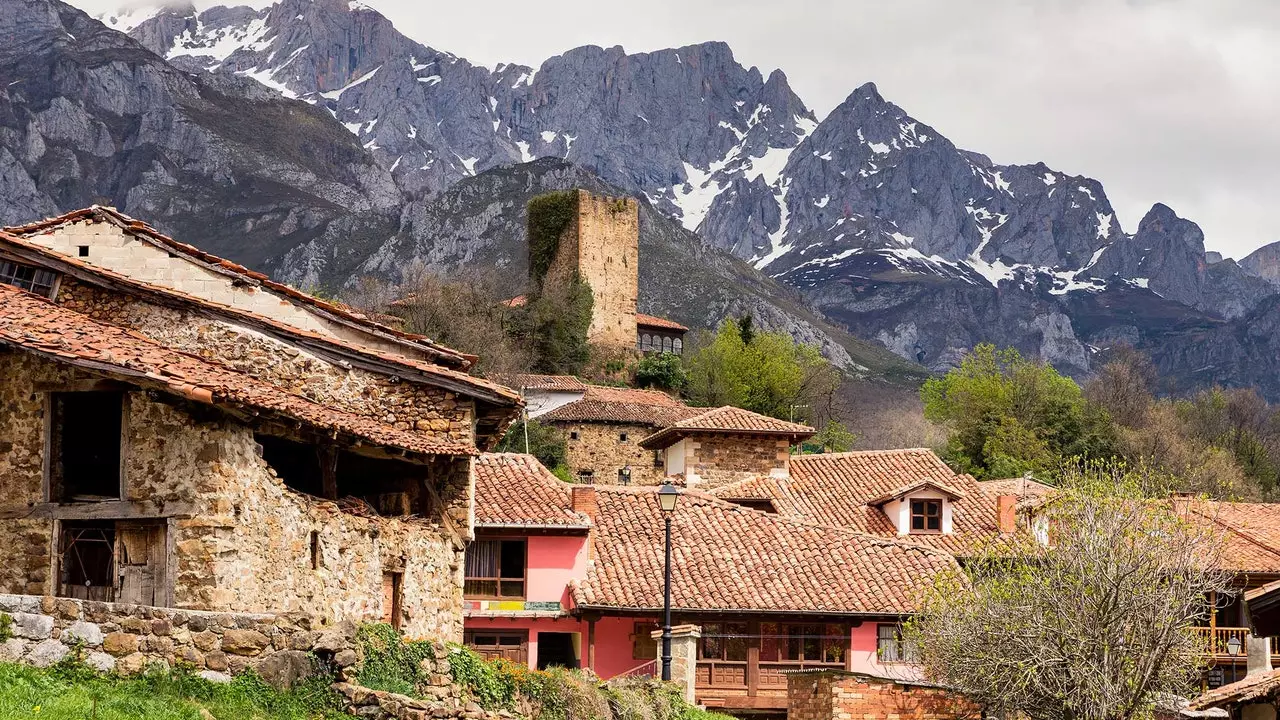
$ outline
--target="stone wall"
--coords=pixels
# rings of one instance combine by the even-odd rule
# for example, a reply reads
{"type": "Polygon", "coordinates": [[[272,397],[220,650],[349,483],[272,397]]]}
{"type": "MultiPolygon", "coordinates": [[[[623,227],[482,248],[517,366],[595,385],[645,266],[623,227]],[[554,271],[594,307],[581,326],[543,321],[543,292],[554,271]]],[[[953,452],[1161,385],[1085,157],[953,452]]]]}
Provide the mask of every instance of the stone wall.
{"type": "Polygon", "coordinates": [[[313,333],[359,343],[385,351],[425,358],[427,353],[416,351],[413,347],[325,318],[316,311],[286,299],[282,296],[258,286],[236,282],[232,277],[205,267],[188,258],[141,240],[106,222],[79,221],[63,225],[49,232],[34,235],[28,240],[76,259],[144,282],[169,288],[227,306],[240,308],[313,333]],[[80,246],[88,247],[88,256],[80,256],[80,246]]]}
{"type": "Polygon", "coordinates": [[[223,613],[191,611],[24,595],[0,595],[0,612],[11,616],[13,637],[0,644],[0,660],[47,667],[78,649],[85,661],[98,670],[134,674],[155,665],[167,668],[182,664],[195,669],[208,679],[224,681],[250,667],[274,684],[286,687],[296,678],[310,674],[313,652],[330,660],[338,669],[356,664],[355,625],[321,626],[305,615],[223,613]]]}
{"type": "MultiPolygon", "coordinates": [[[[146,511],[132,516],[162,523],[168,549],[157,605],[169,598],[175,607],[210,611],[303,612],[328,620],[372,621],[384,617],[384,573],[400,573],[402,628],[411,635],[461,639],[462,542],[469,533],[473,479],[470,458],[443,459],[436,467],[418,466],[438,491],[424,518],[365,517],[341,511],[338,505],[290,490],[259,455],[253,430],[216,410],[138,391],[126,394],[125,497],[146,511]],[[312,533],[319,553],[313,566],[312,533]]],[[[34,391],[34,383],[64,384],[93,377],[22,353],[0,352],[0,467],[0,509],[18,516],[44,500],[44,393],[34,391]]],[[[45,518],[0,519],[0,592],[53,595],[56,591],[55,536],[60,520],[45,518]]],[[[83,511],[88,502],[68,509],[83,511]]]]}
{"type": "Polygon", "coordinates": [[[412,430],[451,441],[474,442],[475,402],[443,389],[406,380],[393,382],[391,377],[354,368],[340,366],[290,344],[233,323],[216,320],[194,311],[185,311],[110,292],[63,277],[56,302],[101,321],[133,329],[158,342],[234,368],[316,402],[377,419],[403,430],[412,430]]]}
{"type": "Polygon", "coordinates": [[[893,718],[897,720],[976,720],[982,716],[981,707],[955,692],[934,686],[906,682],[837,670],[793,672],[788,678],[788,720],[862,720],[866,718],[893,718]]]}
{"type": "Polygon", "coordinates": [[[593,470],[596,484],[618,484],[618,471],[628,465],[631,471],[631,485],[655,485],[661,483],[665,475],[663,467],[654,465],[654,451],[640,447],[639,441],[657,430],[648,425],[601,423],[555,423],[566,439],[567,464],[576,478],[581,470],[593,470]],[[625,432],[627,440],[620,439],[625,432]],[[573,438],[572,433],[577,433],[577,439],[573,438]]]}
{"type": "Polygon", "coordinates": [[[582,276],[591,286],[594,300],[592,321],[588,333],[588,340],[596,345],[622,352],[634,352],[637,339],[636,317],[638,292],[638,205],[634,199],[596,196],[580,189],[578,209],[578,268],[582,276]]]}
{"type": "Polygon", "coordinates": [[[709,490],[741,480],[767,475],[784,476],[789,472],[789,443],[787,439],[770,436],[748,435],[704,434],[690,436],[686,442],[685,474],[690,487],[709,490]]]}

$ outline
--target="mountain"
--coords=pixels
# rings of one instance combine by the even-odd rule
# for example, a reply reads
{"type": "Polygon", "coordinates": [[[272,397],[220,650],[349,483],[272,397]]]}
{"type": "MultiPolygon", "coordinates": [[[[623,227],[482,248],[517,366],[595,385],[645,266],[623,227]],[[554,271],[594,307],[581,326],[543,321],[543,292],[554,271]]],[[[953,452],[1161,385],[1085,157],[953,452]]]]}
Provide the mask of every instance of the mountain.
{"type": "MultiPolygon", "coordinates": [[[[620,48],[580,47],[532,67],[502,64],[490,69],[406,38],[382,15],[355,0],[283,0],[265,9],[217,7],[198,12],[189,6],[104,16],[106,24],[127,33],[176,79],[250,104],[222,127],[189,114],[218,143],[234,140],[263,153],[236,152],[233,183],[198,153],[159,166],[191,169],[196,198],[216,198],[205,185],[223,189],[214,203],[197,202],[186,215],[155,199],[154,179],[118,173],[89,179],[119,205],[297,284],[337,287],[367,273],[392,277],[413,260],[438,268],[499,264],[518,278],[521,198],[569,183],[596,184],[643,198],[647,248],[678,247],[646,274],[651,303],[674,297],[671,313],[698,325],[696,298],[715,282],[750,283],[746,296],[713,295],[708,318],[742,302],[767,302],[794,320],[816,307],[836,338],[844,327],[934,371],[950,367],[978,341],[1014,346],[1079,377],[1088,374],[1104,350],[1120,342],[1136,344],[1188,388],[1211,383],[1258,383],[1269,396],[1280,399],[1280,381],[1267,314],[1277,300],[1280,251],[1265,249],[1238,263],[1207,253],[1199,226],[1157,203],[1131,233],[1121,226],[1100,181],[1037,164],[1007,165],[954,145],[938,130],[882,97],[874,83],[864,83],[820,120],[789,87],[785,74],[743,67],[721,42],[630,55],[620,48]],[[285,153],[279,181],[298,194],[332,200],[329,205],[303,199],[306,233],[280,219],[289,201],[265,202],[272,194],[228,195],[274,153],[271,122],[264,121],[263,139],[251,130],[267,107],[304,115],[318,132],[344,134],[341,158],[285,153]],[[336,200],[316,191],[288,163],[330,161],[336,178],[364,178],[336,200]],[[196,219],[196,211],[244,223],[246,235],[196,219]],[[705,269],[711,279],[681,286],[681,274],[705,269]]],[[[16,209],[76,204],[54,192],[60,180],[28,160],[21,170],[37,191],[0,173],[16,209]]],[[[15,158],[30,156],[29,122],[14,120],[0,144],[15,158]]],[[[109,160],[128,154],[121,134],[109,160]]],[[[86,131],[72,153],[95,145],[86,131]]],[[[286,142],[313,142],[305,129],[286,142]]]]}

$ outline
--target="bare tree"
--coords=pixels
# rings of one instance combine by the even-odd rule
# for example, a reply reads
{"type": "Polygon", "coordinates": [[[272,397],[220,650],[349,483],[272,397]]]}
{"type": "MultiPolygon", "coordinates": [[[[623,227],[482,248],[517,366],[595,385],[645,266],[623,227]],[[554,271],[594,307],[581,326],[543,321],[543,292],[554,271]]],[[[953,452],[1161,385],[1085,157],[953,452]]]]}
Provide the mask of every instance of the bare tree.
{"type": "Polygon", "coordinates": [[[1201,516],[1186,511],[1190,502],[1153,498],[1153,491],[1168,486],[1157,474],[1112,463],[1089,463],[1069,469],[1063,477],[1064,489],[1037,511],[1045,542],[1031,540],[991,549],[966,565],[966,569],[943,579],[924,600],[922,611],[907,624],[905,634],[927,677],[961,690],[993,711],[1025,715],[1035,720],[1125,720],[1149,714],[1158,695],[1189,690],[1204,659],[1204,643],[1192,626],[1208,614],[1207,594],[1228,591],[1230,575],[1218,569],[1222,539],[1201,516]]]}

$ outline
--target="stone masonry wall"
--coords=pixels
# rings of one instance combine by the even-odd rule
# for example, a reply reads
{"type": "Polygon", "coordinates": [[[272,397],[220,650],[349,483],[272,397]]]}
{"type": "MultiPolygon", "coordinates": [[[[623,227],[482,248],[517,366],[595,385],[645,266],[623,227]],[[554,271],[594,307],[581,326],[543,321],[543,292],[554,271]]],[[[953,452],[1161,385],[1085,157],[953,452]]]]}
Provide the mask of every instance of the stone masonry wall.
{"type": "Polygon", "coordinates": [[[687,444],[686,475],[692,487],[709,490],[741,480],[772,474],[787,474],[789,466],[789,444],[787,439],[755,435],[704,434],[691,436],[687,444]],[[698,478],[696,483],[692,478],[695,474],[698,478]]]}
{"type": "Polygon", "coordinates": [[[331,656],[335,666],[344,667],[356,663],[354,624],[325,627],[302,615],[226,613],[192,611],[25,595],[0,595],[0,612],[10,616],[13,637],[0,644],[0,660],[46,667],[60,661],[78,647],[84,660],[98,670],[134,674],[154,665],[170,668],[183,663],[209,679],[223,681],[250,667],[269,680],[281,680],[285,676],[310,672],[310,652],[331,656]]]}
{"type": "Polygon", "coordinates": [[[899,720],[976,720],[982,716],[981,707],[956,692],[937,687],[897,682],[892,680],[842,671],[796,672],[788,678],[788,720],[858,720],[884,718],[899,720]]]}
{"type": "MultiPolygon", "coordinates": [[[[433,473],[443,507],[433,507],[434,517],[451,516],[452,530],[428,519],[368,518],[340,511],[337,505],[291,491],[257,454],[252,430],[210,408],[151,400],[145,392],[127,393],[126,499],[158,503],[157,518],[168,519],[168,545],[173,548],[168,570],[175,606],[198,610],[261,612],[301,611],[328,620],[377,620],[383,616],[383,573],[401,572],[401,627],[412,635],[461,639],[462,538],[469,527],[471,459],[462,457],[423,471],[433,473]],[[177,517],[162,511],[168,501],[193,505],[193,515],[177,517]],[[319,562],[311,566],[311,532],[318,534],[319,562]]],[[[43,395],[32,390],[34,382],[62,383],[91,377],[24,354],[0,351],[0,509],[19,510],[43,501],[43,395]]],[[[0,520],[0,593],[52,594],[57,590],[53,575],[54,521],[47,519],[0,520]]]]}
{"type": "MultiPolygon", "coordinates": [[[[204,267],[183,256],[177,255],[131,236],[115,225],[104,222],[81,221],[67,224],[48,232],[32,236],[29,240],[83,262],[106,268],[141,281],[169,288],[225,305],[244,309],[311,332],[363,344],[388,352],[415,354],[412,348],[326,319],[311,310],[295,304],[274,293],[256,286],[235,284],[232,278],[204,267]],[[88,256],[79,256],[80,246],[88,246],[88,256]]],[[[426,353],[415,353],[420,360],[426,353]]]]}
{"type": "Polygon", "coordinates": [[[593,470],[595,482],[599,484],[618,484],[618,470],[628,465],[631,470],[631,484],[636,485],[659,485],[664,477],[663,467],[654,467],[654,452],[640,447],[639,441],[655,431],[652,426],[597,423],[556,423],[566,439],[567,465],[576,477],[581,470],[593,470]],[[627,435],[627,441],[619,440],[622,433],[627,435]],[[573,439],[571,433],[577,433],[577,440],[573,439]]]}
{"type": "Polygon", "coordinates": [[[578,209],[578,268],[582,276],[591,286],[594,300],[592,321],[588,333],[589,340],[594,344],[623,352],[633,352],[636,344],[637,332],[636,320],[638,289],[638,205],[634,199],[596,196],[580,189],[578,209]]]}
{"type": "Polygon", "coordinates": [[[112,293],[64,277],[57,296],[58,303],[99,320],[133,329],[152,339],[212,361],[223,363],[314,401],[380,420],[403,430],[415,430],[439,438],[462,442],[474,442],[474,402],[443,389],[408,381],[392,382],[389,377],[353,368],[345,368],[256,331],[227,322],[214,320],[198,313],[179,310],[112,293]]]}

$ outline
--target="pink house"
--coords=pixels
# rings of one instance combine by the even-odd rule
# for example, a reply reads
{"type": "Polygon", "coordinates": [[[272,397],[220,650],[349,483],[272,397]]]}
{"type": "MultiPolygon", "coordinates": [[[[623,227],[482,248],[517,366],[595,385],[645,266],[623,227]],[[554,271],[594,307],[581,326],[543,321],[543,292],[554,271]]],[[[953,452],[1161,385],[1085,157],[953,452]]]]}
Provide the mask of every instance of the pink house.
{"type": "MultiPolygon", "coordinates": [[[[695,491],[684,492],[673,515],[673,622],[700,626],[695,692],[699,702],[713,708],[776,713],[785,707],[788,670],[824,668],[854,670],[889,676],[914,677],[914,668],[903,659],[897,631],[902,618],[914,609],[913,601],[938,572],[956,568],[954,558],[943,551],[853,531],[820,526],[745,507],[695,491]]],[[[488,454],[476,462],[476,540],[467,551],[465,642],[484,655],[505,657],[537,667],[560,665],[591,668],[603,678],[626,674],[656,674],[657,644],[650,635],[659,625],[663,586],[663,524],[653,488],[564,484],[528,455],[488,454]]]]}

